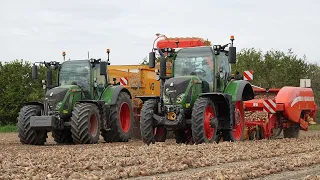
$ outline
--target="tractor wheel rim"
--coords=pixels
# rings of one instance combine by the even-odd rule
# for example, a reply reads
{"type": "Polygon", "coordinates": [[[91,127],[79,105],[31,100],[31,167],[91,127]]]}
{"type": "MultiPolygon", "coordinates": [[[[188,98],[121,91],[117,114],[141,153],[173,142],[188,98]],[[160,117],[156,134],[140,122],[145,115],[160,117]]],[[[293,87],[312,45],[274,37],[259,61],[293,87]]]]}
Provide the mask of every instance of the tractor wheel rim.
{"type": "Polygon", "coordinates": [[[91,135],[93,136],[97,136],[96,135],[98,131],[98,122],[95,114],[91,114],[90,119],[90,126],[89,130],[91,135]]]}
{"type": "Polygon", "coordinates": [[[124,102],[124,103],[121,104],[120,109],[120,123],[121,127],[124,132],[128,132],[130,128],[130,109],[128,104],[124,102]]]}
{"type": "Polygon", "coordinates": [[[234,135],[235,140],[240,140],[242,136],[243,132],[244,120],[244,112],[242,107],[241,109],[241,103],[242,102],[238,101],[235,106],[235,127],[233,133],[233,137],[234,135]]]}
{"type": "Polygon", "coordinates": [[[214,117],[213,109],[212,107],[208,105],[205,110],[204,121],[204,129],[205,135],[208,140],[211,140],[213,138],[215,130],[216,129],[212,128],[210,122],[212,117],[214,117]]]}

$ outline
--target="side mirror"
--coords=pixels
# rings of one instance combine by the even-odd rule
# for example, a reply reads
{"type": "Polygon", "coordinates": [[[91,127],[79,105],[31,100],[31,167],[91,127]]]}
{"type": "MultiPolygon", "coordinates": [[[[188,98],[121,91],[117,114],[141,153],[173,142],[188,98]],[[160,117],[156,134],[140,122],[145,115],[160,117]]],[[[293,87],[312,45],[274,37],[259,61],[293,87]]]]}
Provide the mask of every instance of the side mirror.
{"type": "Polygon", "coordinates": [[[32,67],[32,77],[33,79],[37,79],[38,77],[38,69],[37,65],[34,64],[32,67]]]}
{"type": "Polygon", "coordinates": [[[229,63],[234,64],[236,63],[236,47],[229,47],[229,53],[228,57],[229,59],[229,63]]]}
{"type": "Polygon", "coordinates": [[[166,58],[164,57],[160,57],[160,77],[165,77],[166,75],[166,58]]]}
{"type": "Polygon", "coordinates": [[[107,67],[107,63],[103,61],[101,61],[100,64],[100,75],[106,75],[107,67]]]}
{"type": "Polygon", "coordinates": [[[150,68],[154,68],[155,66],[155,52],[150,52],[149,55],[149,66],[150,68]]]}

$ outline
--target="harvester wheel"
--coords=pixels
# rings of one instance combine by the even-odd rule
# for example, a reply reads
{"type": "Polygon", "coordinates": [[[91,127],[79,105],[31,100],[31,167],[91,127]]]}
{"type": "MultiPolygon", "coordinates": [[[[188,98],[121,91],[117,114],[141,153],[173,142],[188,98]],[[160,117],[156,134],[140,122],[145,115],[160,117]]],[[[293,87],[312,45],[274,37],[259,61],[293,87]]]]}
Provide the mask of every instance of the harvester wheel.
{"type": "Polygon", "coordinates": [[[298,123],[294,123],[296,124],[293,124],[289,127],[288,128],[284,128],[283,131],[284,138],[298,138],[300,130],[300,127],[298,123]]]}
{"type": "Polygon", "coordinates": [[[24,144],[39,145],[43,145],[46,141],[47,136],[47,132],[44,130],[35,130],[30,127],[30,120],[31,116],[41,115],[41,106],[35,105],[28,105],[21,108],[17,119],[18,121],[18,129],[19,133],[18,137],[20,138],[20,142],[24,144]]]}
{"type": "Polygon", "coordinates": [[[156,108],[157,101],[153,99],[151,99],[144,102],[141,112],[140,125],[141,136],[144,143],[148,145],[151,143],[155,143],[154,130],[153,124],[154,120],[153,115],[155,113],[157,113],[157,106],[156,108]]]}
{"type": "Polygon", "coordinates": [[[165,142],[167,133],[167,129],[163,127],[158,127],[154,129],[154,134],[156,143],[157,142],[165,142]]]}
{"type": "Polygon", "coordinates": [[[53,137],[55,142],[59,144],[71,144],[75,143],[73,141],[72,134],[70,130],[71,129],[58,130],[56,129],[52,131],[52,137],[53,137]]]}
{"type": "Polygon", "coordinates": [[[207,143],[211,143],[215,141],[216,137],[216,129],[211,127],[210,121],[215,115],[215,108],[214,104],[209,98],[205,98],[201,97],[196,100],[192,111],[192,118],[191,122],[192,134],[193,140],[194,140],[196,144],[207,143]]]}
{"type": "Polygon", "coordinates": [[[75,105],[72,112],[71,123],[71,129],[72,137],[74,142],[80,144],[93,144],[98,143],[100,132],[100,116],[99,111],[97,106],[91,103],[80,103],[75,105]]]}
{"type": "Polygon", "coordinates": [[[133,125],[134,122],[132,106],[130,98],[128,94],[124,92],[121,92],[118,97],[117,100],[116,104],[111,106],[110,108],[110,112],[111,130],[107,131],[102,131],[102,135],[105,141],[108,142],[126,142],[130,139],[133,132],[134,124],[133,125]]]}

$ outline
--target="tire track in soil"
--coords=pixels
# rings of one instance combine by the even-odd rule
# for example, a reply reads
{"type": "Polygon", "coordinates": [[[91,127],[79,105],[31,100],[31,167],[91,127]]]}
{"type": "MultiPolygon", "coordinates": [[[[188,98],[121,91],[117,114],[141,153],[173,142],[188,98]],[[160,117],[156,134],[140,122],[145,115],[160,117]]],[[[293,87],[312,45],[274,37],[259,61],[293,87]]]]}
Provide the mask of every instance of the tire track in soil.
{"type": "Polygon", "coordinates": [[[315,179],[320,179],[319,174],[320,176],[320,165],[317,165],[313,166],[305,167],[298,169],[300,170],[292,171],[284,171],[280,173],[276,174],[274,174],[261,178],[262,177],[254,179],[252,180],[285,180],[289,179],[292,180],[303,179],[307,180],[316,178],[314,176],[318,175],[319,176],[315,179]]]}
{"type": "Polygon", "coordinates": [[[266,162],[272,163],[276,161],[283,161],[284,158],[287,164],[291,164],[291,162],[298,161],[297,157],[308,157],[311,159],[319,154],[320,154],[320,150],[306,153],[304,152],[300,153],[288,154],[284,156],[272,157],[250,160],[226,163],[219,165],[210,166],[184,170],[164,173],[148,176],[143,176],[131,178],[128,179],[134,180],[155,179],[193,179],[197,178],[218,179],[263,179],[267,180],[284,179],[302,179],[307,176],[311,174],[315,174],[320,172],[320,158],[317,159],[316,166],[312,163],[308,164],[305,166],[297,165],[296,167],[288,166],[281,169],[281,164],[278,165],[276,172],[270,175],[265,175],[267,174],[261,176],[257,173],[253,174],[249,171],[253,168],[257,168],[261,171],[266,171],[270,169],[264,165],[262,165],[266,162]],[[227,177],[223,176],[223,171],[227,172],[232,170],[239,169],[239,167],[247,167],[244,174],[241,175],[241,171],[239,176],[227,177]],[[190,174],[194,175],[190,178],[190,174]],[[201,176],[195,176],[199,174],[201,176]],[[295,170],[292,168],[297,168],[295,170]]]}

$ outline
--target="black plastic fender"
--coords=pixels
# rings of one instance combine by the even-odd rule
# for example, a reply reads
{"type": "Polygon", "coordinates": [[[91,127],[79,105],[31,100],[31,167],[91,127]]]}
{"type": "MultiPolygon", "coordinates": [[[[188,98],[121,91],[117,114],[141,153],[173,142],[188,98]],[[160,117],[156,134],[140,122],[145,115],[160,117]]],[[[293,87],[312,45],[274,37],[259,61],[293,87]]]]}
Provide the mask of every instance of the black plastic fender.
{"type": "Polygon", "coordinates": [[[126,92],[130,97],[131,100],[132,98],[132,96],[129,90],[121,86],[117,86],[113,92],[113,93],[110,105],[115,105],[118,97],[121,91],[122,92],[126,92]]]}
{"type": "Polygon", "coordinates": [[[236,101],[245,101],[249,100],[254,99],[254,94],[253,89],[251,85],[248,81],[243,80],[239,80],[240,82],[238,83],[240,83],[238,87],[237,92],[236,101]]]}

